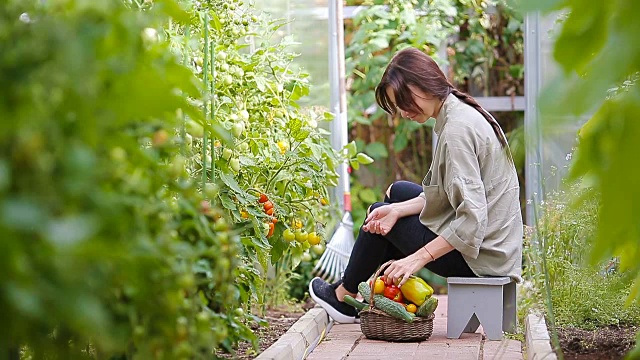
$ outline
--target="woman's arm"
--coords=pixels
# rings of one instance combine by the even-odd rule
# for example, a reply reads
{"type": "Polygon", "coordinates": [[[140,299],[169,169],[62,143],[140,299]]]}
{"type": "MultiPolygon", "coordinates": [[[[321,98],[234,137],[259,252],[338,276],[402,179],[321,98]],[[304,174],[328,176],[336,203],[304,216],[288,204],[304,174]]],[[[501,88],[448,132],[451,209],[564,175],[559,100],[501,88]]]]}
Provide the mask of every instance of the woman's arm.
{"type": "Polygon", "coordinates": [[[392,209],[398,213],[399,218],[400,218],[412,215],[420,214],[425,205],[426,201],[422,195],[417,197],[403,202],[393,203],[389,205],[392,209]]]}
{"type": "Polygon", "coordinates": [[[378,207],[369,213],[364,222],[362,229],[367,232],[385,235],[391,230],[397,221],[399,219],[406,216],[419,214],[425,206],[425,201],[424,197],[421,196],[402,202],[390,204],[378,207]]]}
{"type": "Polygon", "coordinates": [[[400,280],[399,286],[402,286],[409,278],[409,276],[415,273],[429,263],[453,250],[455,248],[443,237],[438,235],[438,237],[412,254],[402,259],[395,261],[387,267],[384,273],[386,275],[390,282],[394,283],[398,280],[400,280]]]}

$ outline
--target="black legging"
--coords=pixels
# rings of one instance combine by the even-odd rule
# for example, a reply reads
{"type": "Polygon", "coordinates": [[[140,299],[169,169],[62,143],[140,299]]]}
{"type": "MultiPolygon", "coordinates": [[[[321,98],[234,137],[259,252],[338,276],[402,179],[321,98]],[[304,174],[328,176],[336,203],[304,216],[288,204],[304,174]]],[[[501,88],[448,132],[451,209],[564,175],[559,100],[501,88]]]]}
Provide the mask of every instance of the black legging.
{"type": "MultiPolygon", "coordinates": [[[[420,222],[418,214],[400,218],[387,235],[373,234],[365,231],[361,228],[342,279],[343,285],[347,291],[356,293],[358,284],[373,275],[380,265],[391,259],[400,259],[414,253],[420,248],[435,239],[437,235],[420,222]]],[[[476,277],[458,250],[455,249],[425,266],[427,269],[443,277],[457,276],[462,277],[476,277]]],[[[397,181],[391,187],[389,193],[390,197],[386,196],[383,203],[375,203],[370,208],[370,212],[378,207],[393,203],[406,201],[417,197],[422,191],[422,186],[406,181],[397,181]]]]}

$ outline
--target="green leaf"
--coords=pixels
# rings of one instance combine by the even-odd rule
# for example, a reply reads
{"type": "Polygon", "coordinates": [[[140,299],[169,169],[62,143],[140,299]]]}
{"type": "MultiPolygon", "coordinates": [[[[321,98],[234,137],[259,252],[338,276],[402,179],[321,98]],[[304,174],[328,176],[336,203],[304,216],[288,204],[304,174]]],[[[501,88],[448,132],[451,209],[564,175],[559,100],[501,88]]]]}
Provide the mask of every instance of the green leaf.
{"type": "Polygon", "coordinates": [[[333,113],[325,111],[323,114],[323,119],[326,121],[334,120],[335,116],[333,113]]]}
{"type": "Polygon", "coordinates": [[[377,38],[370,39],[368,43],[368,44],[372,49],[369,51],[376,51],[385,49],[389,47],[389,39],[380,37],[375,37],[377,38]]]}
{"type": "Polygon", "coordinates": [[[346,145],[345,148],[347,152],[347,156],[351,158],[352,157],[356,156],[357,152],[357,147],[355,141],[352,141],[346,145]]]}
{"type": "Polygon", "coordinates": [[[362,153],[358,153],[356,158],[359,163],[365,165],[366,165],[370,164],[374,162],[374,160],[366,154],[362,153]]]}
{"type": "Polygon", "coordinates": [[[230,210],[235,210],[238,208],[237,207],[234,201],[227,195],[222,195],[218,198],[220,198],[220,201],[223,207],[230,210]]]}
{"type": "Polygon", "coordinates": [[[362,201],[363,202],[368,204],[372,204],[378,201],[378,197],[377,193],[372,190],[373,189],[366,188],[364,189],[363,189],[358,192],[358,196],[362,201]]]}
{"type": "Polygon", "coordinates": [[[211,13],[212,19],[211,17],[210,25],[212,25],[215,30],[220,31],[222,30],[222,25],[217,14],[215,13],[211,13]]]}
{"type": "Polygon", "coordinates": [[[607,2],[597,2],[579,11],[572,12],[564,23],[562,32],[558,38],[554,47],[554,57],[564,68],[566,72],[576,70],[580,73],[584,72],[585,65],[593,58],[592,54],[596,54],[601,50],[607,39],[609,34],[608,23],[610,16],[611,3],[607,2]]]}
{"type": "Polygon", "coordinates": [[[385,145],[379,142],[372,142],[368,144],[367,144],[364,151],[374,159],[381,159],[386,158],[389,156],[388,151],[385,145]]]}
{"type": "Polygon", "coordinates": [[[158,5],[160,5],[164,13],[165,13],[171,17],[177,22],[185,25],[190,23],[190,17],[188,13],[180,7],[176,1],[172,0],[157,0],[158,5]]]}
{"type": "Polygon", "coordinates": [[[238,183],[232,176],[232,175],[222,172],[220,172],[219,175],[221,180],[230,188],[235,192],[238,194],[243,194],[245,193],[240,187],[238,183]]]}

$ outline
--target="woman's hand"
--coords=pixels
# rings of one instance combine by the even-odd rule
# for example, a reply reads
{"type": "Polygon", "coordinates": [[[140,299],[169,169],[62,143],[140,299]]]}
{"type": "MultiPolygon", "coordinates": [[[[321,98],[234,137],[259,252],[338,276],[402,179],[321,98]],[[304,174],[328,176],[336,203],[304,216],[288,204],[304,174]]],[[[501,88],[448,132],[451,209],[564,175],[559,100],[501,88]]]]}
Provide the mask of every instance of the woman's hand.
{"type": "Polygon", "coordinates": [[[427,252],[422,248],[416,252],[402,259],[395,261],[388,266],[384,272],[387,280],[395,284],[399,281],[398,287],[400,287],[408,280],[410,276],[417,272],[429,262],[434,260],[430,256],[426,256],[421,252],[427,252]]]}
{"type": "Polygon", "coordinates": [[[372,210],[365,220],[362,229],[368,232],[377,234],[386,235],[393,227],[399,218],[399,214],[392,205],[384,205],[372,210]]]}

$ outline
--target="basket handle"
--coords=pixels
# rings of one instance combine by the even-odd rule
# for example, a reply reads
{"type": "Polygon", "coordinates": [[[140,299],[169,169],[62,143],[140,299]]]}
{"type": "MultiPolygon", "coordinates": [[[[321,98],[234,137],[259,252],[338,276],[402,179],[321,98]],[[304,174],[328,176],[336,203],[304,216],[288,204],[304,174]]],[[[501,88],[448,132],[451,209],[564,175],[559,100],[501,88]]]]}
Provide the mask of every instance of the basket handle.
{"type": "Polygon", "coordinates": [[[374,294],[375,282],[379,275],[382,269],[386,268],[389,265],[395,261],[396,260],[390,260],[380,266],[376,271],[372,280],[369,285],[370,287],[370,296],[369,303],[372,310],[375,306],[374,301],[374,294]]]}

